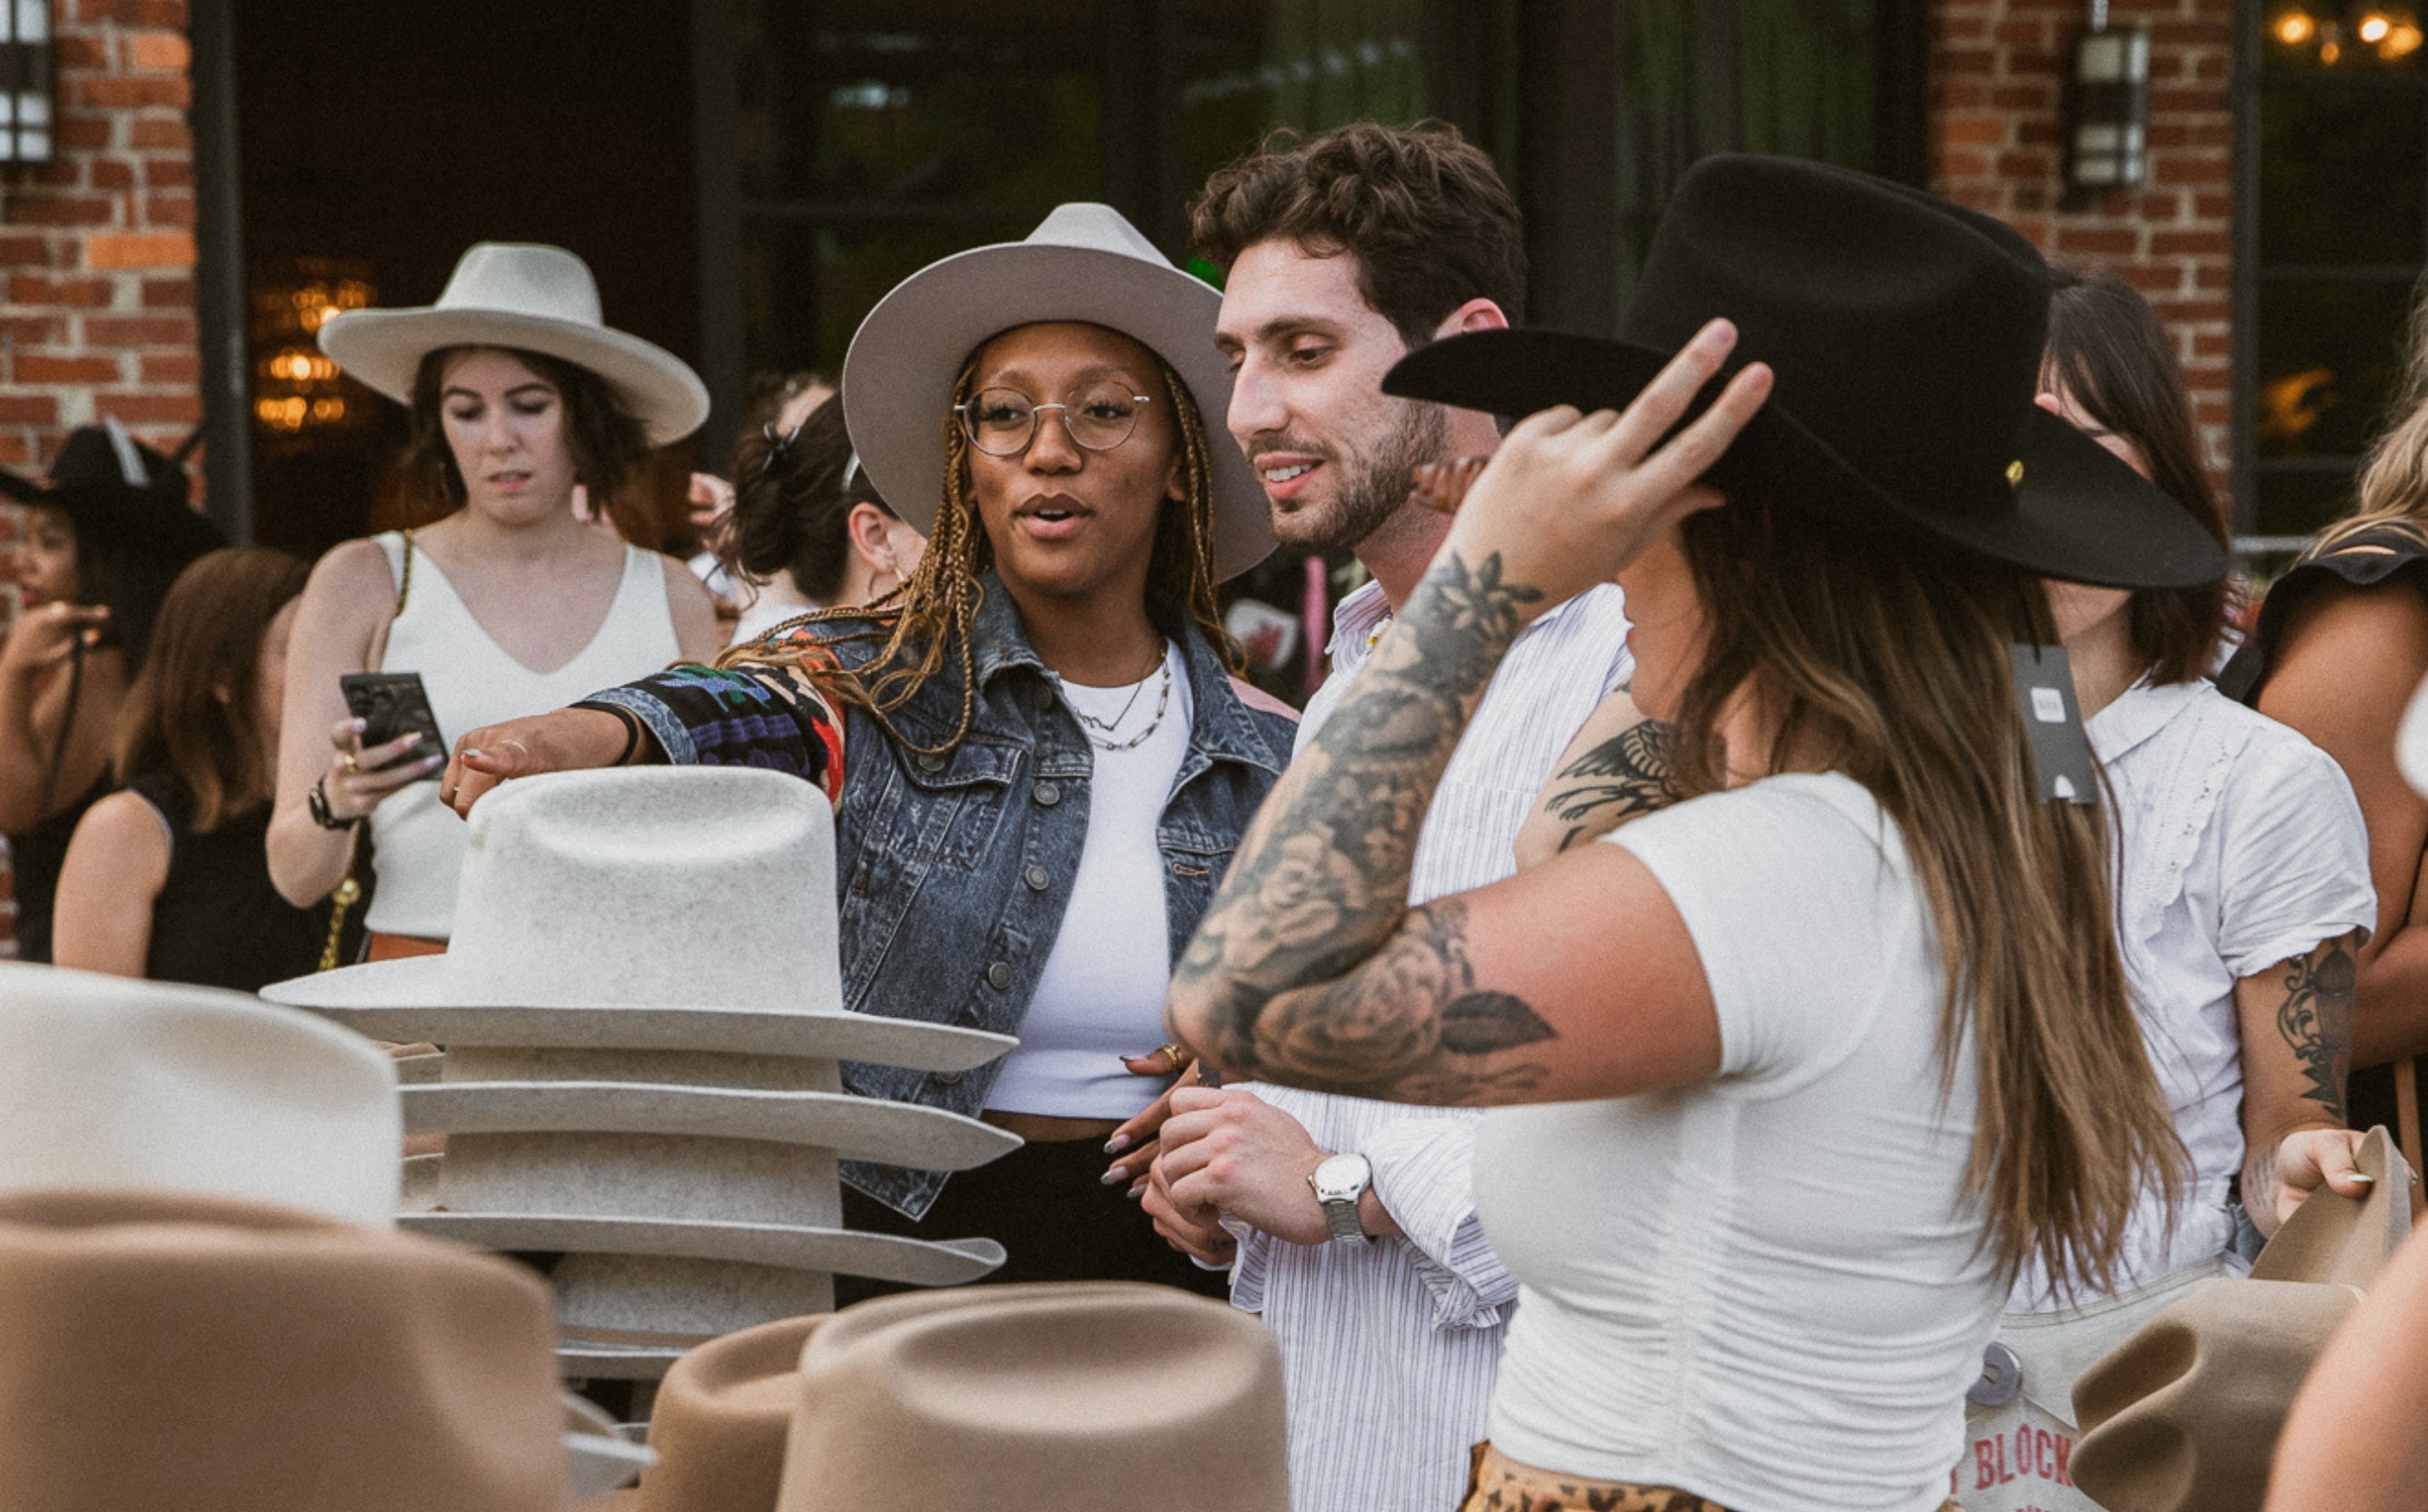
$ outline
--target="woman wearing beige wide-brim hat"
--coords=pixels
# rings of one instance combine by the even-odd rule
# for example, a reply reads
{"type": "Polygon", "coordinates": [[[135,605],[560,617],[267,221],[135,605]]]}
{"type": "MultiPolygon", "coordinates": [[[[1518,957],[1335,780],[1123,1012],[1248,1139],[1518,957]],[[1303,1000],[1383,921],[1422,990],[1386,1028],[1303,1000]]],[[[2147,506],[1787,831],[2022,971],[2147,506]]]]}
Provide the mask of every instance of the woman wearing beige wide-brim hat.
{"type": "Polygon", "coordinates": [[[577,489],[600,507],[642,465],[649,449],[688,436],[707,415],[701,381],[675,355],[604,324],[590,269],[568,251],[544,246],[482,242],[467,252],[434,306],[339,312],[320,329],[321,347],[348,373],[413,412],[403,475],[418,505],[443,518],[427,527],[343,544],[320,561],[302,599],[293,634],[269,853],[272,879],[290,902],[308,906],[349,883],[358,827],[375,812],[377,887],[369,908],[374,958],[442,948],[450,934],[464,828],[437,801],[435,777],[445,753],[364,727],[341,696],[340,675],[371,672],[418,673],[443,740],[474,726],[553,707],[591,689],[714,650],[718,643],[711,600],[680,562],[620,542],[575,515],[577,489]]]}
{"type": "Polygon", "coordinates": [[[1231,382],[1212,341],[1219,295],[1173,266],[1107,206],[1061,206],[1025,242],[978,249],[932,264],[886,296],[856,336],[843,377],[848,428],[871,481],[932,543],[910,580],[872,607],[807,617],[712,671],[688,668],[598,694],[575,710],[465,733],[446,781],[459,809],[504,777],[644,760],[769,766],[820,783],[834,800],[846,1008],[1019,1034],[1018,1051],[963,1075],[846,1064],[848,1091],[987,1116],[1029,1143],[984,1169],[956,1174],[846,1163],[845,1215],[854,1227],[984,1234],[1006,1245],[1005,1280],[1140,1278],[1220,1290],[1160,1243],[1118,1189],[1101,1185],[1101,1143],[1161,1091],[1182,1058],[1159,1049],[1158,1009],[1174,958],[1290,747],[1291,714],[1236,682],[1214,590],[1271,547],[1260,489],[1235,447],[1209,444],[1202,416],[1226,408],[1231,382]]]}

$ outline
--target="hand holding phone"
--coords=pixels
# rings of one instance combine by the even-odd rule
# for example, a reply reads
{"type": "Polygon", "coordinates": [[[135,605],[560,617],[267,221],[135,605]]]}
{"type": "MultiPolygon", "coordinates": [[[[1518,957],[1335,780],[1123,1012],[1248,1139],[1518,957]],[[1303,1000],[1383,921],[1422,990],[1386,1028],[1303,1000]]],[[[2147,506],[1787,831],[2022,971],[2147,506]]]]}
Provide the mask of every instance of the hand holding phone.
{"type": "MultiPolygon", "coordinates": [[[[343,674],[339,683],[350,713],[365,724],[359,742],[365,748],[387,743],[408,734],[419,733],[422,741],[378,771],[424,760],[447,748],[419,675],[416,672],[343,674]]],[[[436,780],[440,772],[435,767],[414,780],[436,780]]]]}

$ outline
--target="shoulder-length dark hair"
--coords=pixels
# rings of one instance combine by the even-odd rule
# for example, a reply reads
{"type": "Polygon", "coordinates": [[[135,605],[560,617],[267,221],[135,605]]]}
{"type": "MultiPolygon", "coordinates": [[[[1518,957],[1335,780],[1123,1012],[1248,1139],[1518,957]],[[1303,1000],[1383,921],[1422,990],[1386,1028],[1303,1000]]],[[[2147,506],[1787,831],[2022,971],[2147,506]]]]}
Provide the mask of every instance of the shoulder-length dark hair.
{"type": "MultiPolygon", "coordinates": [[[[2115,273],[2105,269],[2081,270],[2052,267],[2053,293],[2042,385],[2059,384],[2094,422],[2136,445],[2150,465],[2153,480],[2230,550],[2230,525],[2204,462],[2193,415],[2169,333],[2141,295],[2115,273]]],[[[2128,610],[2134,645],[2156,683],[2184,683],[2207,674],[2227,618],[2229,589],[2223,580],[2196,588],[2138,591],[2128,610]]]]}
{"type": "Polygon", "coordinates": [[[304,561],[280,550],[254,547],[221,549],[199,559],[180,576],[160,606],[148,658],[123,708],[113,768],[120,782],[162,773],[182,787],[193,802],[192,829],[201,834],[269,799],[273,784],[256,715],[259,651],[276,613],[302,593],[310,571],[304,561]]]}
{"type": "MultiPolygon", "coordinates": [[[[545,354],[509,347],[496,348],[526,366],[556,388],[566,412],[566,434],[577,479],[601,509],[640,468],[651,450],[644,428],[609,383],[585,367],[545,354]]],[[[438,349],[423,356],[417,371],[410,408],[410,432],[402,463],[404,489],[420,505],[437,514],[451,512],[466,503],[467,489],[445,433],[441,397],[446,369],[454,359],[477,348],[460,346],[438,349]]]]}

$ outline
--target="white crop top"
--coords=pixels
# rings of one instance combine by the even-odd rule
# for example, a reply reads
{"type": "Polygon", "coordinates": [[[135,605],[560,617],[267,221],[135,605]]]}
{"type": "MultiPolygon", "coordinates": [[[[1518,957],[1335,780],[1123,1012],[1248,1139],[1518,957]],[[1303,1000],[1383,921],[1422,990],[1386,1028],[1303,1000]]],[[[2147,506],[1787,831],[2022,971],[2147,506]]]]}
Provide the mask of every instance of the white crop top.
{"type": "Polygon", "coordinates": [[[1127,750],[1094,749],[1087,834],[1069,903],[1019,1032],[1020,1047],[1008,1057],[987,1101],[992,1110],[1079,1118],[1128,1118],[1160,1096],[1166,1081],[1127,1072],[1122,1058],[1147,1054],[1163,1042],[1162,1007],[1170,985],[1171,944],[1157,823],[1189,749],[1192,712],[1187,675],[1177,648],[1167,642],[1165,666],[1140,684],[1107,689],[1061,683],[1062,697],[1075,712],[1113,724],[1113,732],[1093,731],[1095,738],[1124,743],[1146,729],[1155,717],[1162,678],[1170,677],[1169,704],[1152,735],[1127,750]]]}
{"type": "MultiPolygon", "coordinates": [[[[497,644],[478,624],[426,550],[415,549],[405,606],[392,623],[379,671],[419,672],[442,736],[450,745],[472,728],[559,708],[598,691],[660,670],[680,657],[659,555],[627,545],[623,575],[612,605],[591,642],[564,667],[547,674],[533,672],[497,644]]],[[[377,884],[366,922],[371,931],[437,939],[451,936],[458,874],[468,840],[466,822],[438,803],[436,779],[411,784],[385,800],[372,816],[377,884]]],[[[376,536],[399,582],[402,581],[406,546],[402,533],[376,536]]]]}
{"type": "Polygon", "coordinates": [[[1472,1163],[1476,1204],[1487,1237],[1522,1286],[1491,1416],[1490,1439],[1509,1457],[1559,1473],[1680,1488],[1741,1512],[1929,1512],[1941,1505],[1964,1439],[1964,1401],[2006,1291],[1961,1186],[1974,1135],[1977,1081],[1968,1033],[1941,1100],[1943,974],[1930,914],[1897,830],[1867,790],[1842,774],[1775,776],[1647,816],[1603,837],[1640,858],[1677,907],[1702,962],[1719,1023],[1722,1065],[1714,1081],[1671,1092],[1487,1112],[1472,1163]]]}

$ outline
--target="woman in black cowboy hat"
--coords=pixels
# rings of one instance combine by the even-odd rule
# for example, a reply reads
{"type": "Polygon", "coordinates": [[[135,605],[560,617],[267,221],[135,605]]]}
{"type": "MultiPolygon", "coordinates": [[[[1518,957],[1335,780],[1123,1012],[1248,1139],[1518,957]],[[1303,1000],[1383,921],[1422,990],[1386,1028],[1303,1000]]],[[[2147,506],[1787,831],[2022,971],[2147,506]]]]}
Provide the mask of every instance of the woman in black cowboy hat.
{"type": "MultiPolygon", "coordinates": [[[[1470,1507],[1606,1504],[1764,1512],[1939,1506],[1963,1439],[1962,1403],[2013,1274],[2027,1260],[2096,1286],[2110,1276],[2136,1192],[2181,1158],[2137,1030],[2109,922],[2098,779],[2075,717],[2040,578],[2174,587],[2221,576],[2224,554],[2185,511],[2034,401],[2049,302],[2045,268],[2007,228],[1881,180],[1784,159],[1714,158],[1689,173],[1664,222],[1621,341],[1513,331],[1452,338],[1403,360],[1391,392],[1525,418],[1476,481],[1440,557],[1329,725],[1274,792],[1173,979],[1174,1034],[1230,1073],[1403,1101],[1518,1105],[1487,1117],[1473,1174],[1485,1231],[1523,1285],[1470,1507]],[[1616,575],[1628,592],[1640,707],[1669,725],[1671,804],[1491,887],[1407,909],[1409,858],[1433,786],[1510,639],[1553,603],[1616,575]]],[[[1196,1177],[1184,1150],[1154,1176],[1185,1206],[1196,1177]]]]}
{"type": "Polygon", "coordinates": [[[215,528],[189,507],[187,476],[175,462],[135,441],[115,420],[72,431],[46,480],[0,471],[0,494],[28,508],[26,538],[14,566],[21,597],[17,621],[0,650],[0,832],[8,835],[17,908],[18,958],[41,963],[50,959],[51,906],[59,867],[79,816],[110,787],[109,749],[118,710],[147,647],[153,616],[182,567],[221,543],[215,528]]]}

